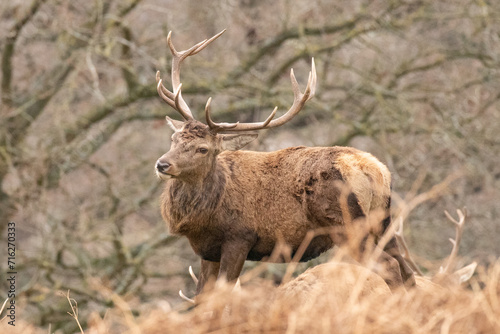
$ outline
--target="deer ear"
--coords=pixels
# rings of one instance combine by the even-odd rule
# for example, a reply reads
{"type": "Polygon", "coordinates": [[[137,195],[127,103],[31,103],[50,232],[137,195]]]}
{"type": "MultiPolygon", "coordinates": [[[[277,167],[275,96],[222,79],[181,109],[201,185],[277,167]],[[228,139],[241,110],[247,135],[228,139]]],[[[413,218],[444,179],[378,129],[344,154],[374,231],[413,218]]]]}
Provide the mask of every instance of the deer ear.
{"type": "Polygon", "coordinates": [[[249,134],[220,134],[220,135],[222,139],[222,149],[225,150],[233,150],[231,151],[239,150],[259,136],[258,135],[257,133],[251,133],[249,134]]]}
{"type": "Polygon", "coordinates": [[[463,283],[468,281],[472,276],[474,273],[477,266],[477,262],[473,262],[473,263],[458,270],[452,274],[457,280],[458,278],[459,283],[463,283]]]}
{"type": "Polygon", "coordinates": [[[184,124],[184,122],[183,121],[179,121],[169,118],[171,117],[166,116],[166,119],[167,123],[172,130],[177,132],[181,130],[184,124]]]}

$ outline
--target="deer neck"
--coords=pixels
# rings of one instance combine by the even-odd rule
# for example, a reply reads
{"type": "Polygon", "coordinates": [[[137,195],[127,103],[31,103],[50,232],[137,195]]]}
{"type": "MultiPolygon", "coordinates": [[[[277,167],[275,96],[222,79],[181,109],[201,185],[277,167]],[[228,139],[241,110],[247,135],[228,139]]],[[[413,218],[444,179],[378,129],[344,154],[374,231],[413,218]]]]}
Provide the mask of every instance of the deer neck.
{"type": "Polygon", "coordinates": [[[197,232],[198,228],[205,224],[212,218],[214,212],[218,207],[225,192],[226,178],[222,167],[215,162],[212,167],[203,177],[183,179],[173,179],[169,181],[164,193],[164,203],[162,213],[168,222],[171,233],[184,235],[197,232]]]}

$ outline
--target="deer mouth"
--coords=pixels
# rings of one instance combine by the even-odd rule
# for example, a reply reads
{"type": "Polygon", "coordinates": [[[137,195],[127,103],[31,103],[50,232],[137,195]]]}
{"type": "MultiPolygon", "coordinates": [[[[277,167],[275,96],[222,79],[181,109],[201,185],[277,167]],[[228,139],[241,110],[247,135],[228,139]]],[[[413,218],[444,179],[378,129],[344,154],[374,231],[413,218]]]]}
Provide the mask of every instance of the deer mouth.
{"type": "Polygon", "coordinates": [[[157,169],[156,170],[156,175],[160,178],[162,179],[167,178],[171,178],[172,176],[172,175],[166,172],[160,171],[157,169]]]}
{"type": "Polygon", "coordinates": [[[169,171],[161,171],[157,169],[156,170],[156,174],[158,177],[159,178],[163,180],[167,180],[172,178],[176,178],[178,175],[169,171]]]}

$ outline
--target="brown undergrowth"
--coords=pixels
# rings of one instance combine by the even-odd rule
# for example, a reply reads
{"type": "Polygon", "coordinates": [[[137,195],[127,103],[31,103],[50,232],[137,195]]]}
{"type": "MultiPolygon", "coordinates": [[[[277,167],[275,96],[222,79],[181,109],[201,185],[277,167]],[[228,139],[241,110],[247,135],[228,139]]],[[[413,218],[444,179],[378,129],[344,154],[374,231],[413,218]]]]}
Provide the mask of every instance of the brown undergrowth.
{"type": "MultiPolygon", "coordinates": [[[[343,283],[335,279],[323,286],[322,294],[312,294],[310,299],[297,303],[292,300],[276,298],[277,289],[268,282],[253,278],[249,282],[245,283],[240,291],[232,291],[232,287],[226,284],[220,284],[210,293],[201,296],[197,307],[166,310],[157,309],[136,318],[131,322],[126,310],[115,310],[103,319],[94,316],[86,333],[255,333],[465,333],[500,333],[500,261],[487,269],[480,268],[477,275],[472,278],[468,287],[450,287],[434,288],[418,287],[407,291],[394,291],[390,296],[377,294],[365,295],[358,293],[360,289],[352,288],[352,294],[346,299],[339,299],[335,293],[339,289],[332,286],[343,283]]],[[[365,284],[360,280],[359,285],[365,284]]]]}
{"type": "MultiPolygon", "coordinates": [[[[483,333],[500,333],[500,261],[487,268],[479,267],[476,274],[469,282],[468,287],[454,286],[425,286],[404,290],[394,291],[390,294],[361,294],[366,277],[361,277],[355,286],[350,286],[348,298],[338,298],[339,285],[345,284],[338,276],[320,282],[321,294],[305,290],[308,298],[279,298],[279,291],[270,281],[257,278],[255,270],[242,276],[242,289],[234,292],[229,284],[218,284],[212,292],[200,296],[198,306],[192,307],[187,303],[174,308],[167,305],[156,304],[139,316],[134,316],[126,302],[119,297],[113,298],[115,306],[103,316],[96,314],[91,315],[84,330],[85,334],[142,333],[152,334],[161,333],[373,333],[441,333],[466,334],[483,333]]],[[[19,321],[13,329],[4,319],[0,321],[0,333],[53,333],[50,329],[35,328],[24,320],[19,321]]]]}

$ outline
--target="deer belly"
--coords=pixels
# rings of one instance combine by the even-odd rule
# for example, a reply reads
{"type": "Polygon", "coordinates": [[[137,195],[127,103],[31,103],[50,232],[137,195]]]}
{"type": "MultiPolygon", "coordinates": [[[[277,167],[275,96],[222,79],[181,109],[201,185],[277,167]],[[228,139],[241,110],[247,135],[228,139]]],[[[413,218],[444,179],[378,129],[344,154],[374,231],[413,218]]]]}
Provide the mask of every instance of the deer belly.
{"type": "Polygon", "coordinates": [[[300,257],[299,261],[303,262],[308,261],[317,257],[324,252],[332,248],[334,243],[329,235],[319,235],[312,239],[305,251],[301,251],[300,249],[293,250],[292,257],[295,258],[295,256],[300,257]]]}
{"type": "Polygon", "coordinates": [[[324,252],[332,248],[334,243],[329,235],[320,235],[313,238],[308,244],[306,248],[300,247],[301,243],[298,243],[294,245],[289,245],[285,244],[281,251],[278,250],[275,258],[270,258],[277,244],[275,240],[259,240],[255,246],[250,251],[247,256],[247,260],[256,261],[264,260],[281,263],[286,261],[291,258],[300,257],[299,261],[304,262],[317,257],[324,252]]]}

